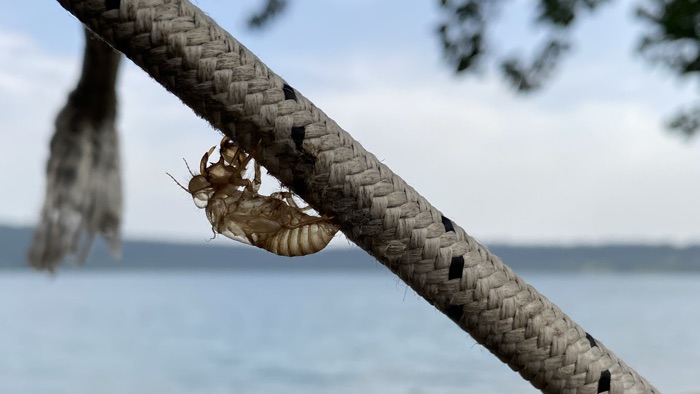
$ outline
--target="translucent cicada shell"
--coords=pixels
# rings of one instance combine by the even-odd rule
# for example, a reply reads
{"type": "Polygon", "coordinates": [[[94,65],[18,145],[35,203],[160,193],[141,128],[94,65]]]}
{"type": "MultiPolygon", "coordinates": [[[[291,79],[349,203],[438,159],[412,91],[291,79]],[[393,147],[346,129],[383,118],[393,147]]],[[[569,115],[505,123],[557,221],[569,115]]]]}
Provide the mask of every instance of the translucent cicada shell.
{"type": "Polygon", "coordinates": [[[200,174],[193,176],[185,190],[191,194],[196,206],[204,209],[214,232],[243,243],[252,245],[282,256],[302,256],[320,251],[327,245],[340,228],[327,217],[310,215],[304,212],[310,207],[301,208],[295,202],[290,192],[277,192],[267,196],[258,193],[261,182],[261,173],[259,164],[254,161],[254,176],[252,180],[244,177],[247,166],[253,158],[237,147],[225,136],[220,143],[220,159],[216,162],[208,164],[209,157],[217,147],[212,147],[200,160],[200,174]]]}

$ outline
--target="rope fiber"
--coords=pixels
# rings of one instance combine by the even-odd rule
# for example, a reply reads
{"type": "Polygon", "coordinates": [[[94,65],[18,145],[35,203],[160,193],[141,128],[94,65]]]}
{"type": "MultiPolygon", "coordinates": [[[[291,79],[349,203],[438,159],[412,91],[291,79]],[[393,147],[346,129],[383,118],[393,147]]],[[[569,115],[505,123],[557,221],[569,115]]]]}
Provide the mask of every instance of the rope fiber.
{"type": "Polygon", "coordinates": [[[440,212],[291,86],[271,71],[252,53],[201,11],[186,0],[58,0],[61,5],[108,43],[123,53],[198,114],[248,152],[261,143],[256,158],[268,171],[320,213],[335,218],[348,238],[380,261],[425,299],[535,387],[547,393],[658,393],[656,389],[523,280],[457,225],[440,212]]]}

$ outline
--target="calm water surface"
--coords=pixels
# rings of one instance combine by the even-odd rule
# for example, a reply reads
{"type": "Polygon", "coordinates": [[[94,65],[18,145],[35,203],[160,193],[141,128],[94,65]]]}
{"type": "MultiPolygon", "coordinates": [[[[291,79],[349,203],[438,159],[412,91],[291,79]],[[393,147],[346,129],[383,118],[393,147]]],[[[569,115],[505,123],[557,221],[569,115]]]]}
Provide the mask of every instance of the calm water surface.
{"type": "MultiPolygon", "coordinates": [[[[536,393],[532,387],[387,272],[356,274],[274,274],[226,272],[149,272],[60,273],[55,279],[36,273],[1,272],[0,279],[0,393],[40,394],[51,393],[89,394],[222,393],[536,393]]],[[[596,337],[665,393],[700,393],[700,341],[696,334],[700,325],[700,276],[633,276],[617,275],[549,276],[525,273],[525,278],[596,337]]]]}

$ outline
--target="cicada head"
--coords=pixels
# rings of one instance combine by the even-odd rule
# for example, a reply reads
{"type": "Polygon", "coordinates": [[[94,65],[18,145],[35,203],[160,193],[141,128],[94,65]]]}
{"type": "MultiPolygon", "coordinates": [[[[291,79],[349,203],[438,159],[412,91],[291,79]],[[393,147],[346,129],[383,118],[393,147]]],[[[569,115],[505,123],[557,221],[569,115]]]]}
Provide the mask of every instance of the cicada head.
{"type": "Polygon", "coordinates": [[[202,175],[195,175],[190,181],[188,185],[188,192],[192,195],[195,205],[199,208],[205,208],[214,192],[214,190],[210,182],[202,175]]]}

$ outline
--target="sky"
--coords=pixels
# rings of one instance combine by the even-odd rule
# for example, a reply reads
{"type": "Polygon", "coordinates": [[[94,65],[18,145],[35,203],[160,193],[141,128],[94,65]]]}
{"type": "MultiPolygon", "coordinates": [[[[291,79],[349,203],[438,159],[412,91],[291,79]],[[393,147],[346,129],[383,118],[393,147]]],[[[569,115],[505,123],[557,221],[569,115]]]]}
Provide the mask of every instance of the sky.
{"type": "MultiPolygon", "coordinates": [[[[195,3],[375,155],[472,236],[486,243],[553,244],[635,242],[687,244],[700,242],[700,141],[686,141],[665,131],[662,120],[697,99],[697,85],[689,80],[677,80],[661,68],[650,66],[633,51],[642,28],[633,16],[633,3],[618,1],[604,7],[574,29],[575,47],[541,92],[517,97],[491,67],[485,67],[478,77],[455,76],[443,61],[435,31],[438,1],[360,0],[293,1],[286,15],[263,33],[246,30],[244,19],[261,1],[200,0],[195,3]]],[[[0,196],[0,224],[32,225],[39,216],[45,186],[44,171],[54,119],[78,79],[83,44],[80,24],[55,2],[0,0],[0,104],[3,108],[0,127],[0,184],[5,185],[0,196]]],[[[206,150],[219,142],[221,135],[127,60],[119,77],[119,117],[125,197],[124,237],[194,242],[211,239],[211,230],[204,214],[165,172],[185,183],[190,179],[182,159],[195,164],[206,150]]],[[[491,36],[500,54],[527,48],[527,38],[537,35],[530,18],[518,17],[529,12],[526,1],[516,1],[501,14],[501,23],[491,36]]],[[[279,183],[270,178],[264,180],[263,192],[279,190],[279,183]]],[[[349,242],[339,235],[332,245],[347,246],[349,242]]]]}

